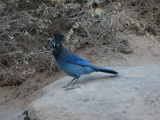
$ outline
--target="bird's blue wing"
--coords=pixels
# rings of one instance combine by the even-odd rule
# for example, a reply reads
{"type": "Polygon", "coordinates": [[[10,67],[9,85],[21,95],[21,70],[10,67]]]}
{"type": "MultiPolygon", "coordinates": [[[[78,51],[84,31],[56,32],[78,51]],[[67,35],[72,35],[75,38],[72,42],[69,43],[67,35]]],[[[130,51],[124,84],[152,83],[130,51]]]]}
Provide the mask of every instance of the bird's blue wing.
{"type": "Polygon", "coordinates": [[[83,59],[79,57],[69,57],[64,59],[66,60],[66,61],[70,63],[84,66],[89,66],[87,67],[91,66],[89,67],[93,66],[91,63],[86,60],[83,59]]]}

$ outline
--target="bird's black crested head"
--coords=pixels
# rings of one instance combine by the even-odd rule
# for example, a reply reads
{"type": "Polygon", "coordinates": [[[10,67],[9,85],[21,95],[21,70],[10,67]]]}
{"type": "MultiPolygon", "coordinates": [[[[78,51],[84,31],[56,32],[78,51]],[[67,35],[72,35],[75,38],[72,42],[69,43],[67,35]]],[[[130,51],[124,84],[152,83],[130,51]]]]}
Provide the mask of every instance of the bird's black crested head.
{"type": "Polygon", "coordinates": [[[62,46],[61,42],[59,41],[63,40],[64,35],[63,34],[59,34],[55,37],[56,38],[52,40],[50,47],[51,47],[51,51],[53,54],[57,54],[61,52],[62,46]]]}

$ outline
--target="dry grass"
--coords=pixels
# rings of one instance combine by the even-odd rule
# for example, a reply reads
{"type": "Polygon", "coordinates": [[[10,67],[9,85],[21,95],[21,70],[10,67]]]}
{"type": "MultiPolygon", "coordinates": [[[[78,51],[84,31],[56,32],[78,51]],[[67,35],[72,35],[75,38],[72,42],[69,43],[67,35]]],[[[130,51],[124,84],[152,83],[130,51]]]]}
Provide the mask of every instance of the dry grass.
{"type": "MultiPolygon", "coordinates": [[[[145,28],[146,26],[138,21],[126,15],[124,8],[122,10],[122,6],[125,2],[127,3],[125,8],[128,9],[128,5],[133,4],[138,4],[136,9],[140,9],[140,7],[144,7],[144,0],[140,2],[135,0],[135,1],[127,0],[129,1],[111,2],[102,1],[102,5],[110,4],[113,8],[111,12],[104,12],[101,16],[97,16],[90,6],[85,3],[79,2],[69,2],[65,3],[63,2],[49,1],[41,0],[41,2],[32,0],[27,1],[23,0],[14,1],[10,1],[2,1],[0,4],[0,54],[0,81],[1,85],[18,85],[22,83],[25,79],[32,76],[38,72],[43,72],[44,70],[48,70],[48,72],[52,72],[55,66],[53,58],[49,51],[49,47],[50,41],[54,38],[54,34],[61,32],[66,36],[64,43],[70,47],[74,46],[77,49],[81,49],[86,46],[100,45],[104,43],[106,44],[118,44],[122,41],[117,42],[116,35],[117,31],[119,31],[125,28],[135,28],[144,33],[146,32],[145,28]]],[[[153,0],[149,0],[148,15],[150,16],[152,24],[154,20],[153,8],[155,4],[153,0]]]]}

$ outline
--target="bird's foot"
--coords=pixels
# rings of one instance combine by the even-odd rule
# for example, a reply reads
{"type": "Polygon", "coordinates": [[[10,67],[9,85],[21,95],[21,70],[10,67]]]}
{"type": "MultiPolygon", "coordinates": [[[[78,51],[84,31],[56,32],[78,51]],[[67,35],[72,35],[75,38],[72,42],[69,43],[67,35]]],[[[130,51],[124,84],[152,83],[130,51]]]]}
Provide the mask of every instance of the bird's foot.
{"type": "Polygon", "coordinates": [[[79,86],[78,86],[71,86],[73,87],[68,87],[63,90],[67,91],[75,89],[80,88],[79,86]]]}
{"type": "Polygon", "coordinates": [[[65,86],[61,87],[66,89],[63,90],[69,91],[67,90],[72,90],[77,88],[81,88],[78,86],[74,87],[75,84],[77,80],[76,76],[74,79],[65,86]]]}
{"type": "Polygon", "coordinates": [[[66,88],[70,86],[72,86],[72,88],[75,84],[77,80],[77,78],[74,78],[73,80],[66,85],[61,88],[66,88]]]}
{"type": "Polygon", "coordinates": [[[76,84],[70,84],[72,83],[68,84],[62,87],[63,88],[65,88],[63,89],[67,91],[75,89],[80,88],[79,86],[73,86],[76,84]]]}
{"type": "MultiPolygon", "coordinates": [[[[62,87],[63,88],[67,88],[72,85],[70,84],[68,84],[62,87]]],[[[74,86],[73,84],[72,86],[74,86]]]]}

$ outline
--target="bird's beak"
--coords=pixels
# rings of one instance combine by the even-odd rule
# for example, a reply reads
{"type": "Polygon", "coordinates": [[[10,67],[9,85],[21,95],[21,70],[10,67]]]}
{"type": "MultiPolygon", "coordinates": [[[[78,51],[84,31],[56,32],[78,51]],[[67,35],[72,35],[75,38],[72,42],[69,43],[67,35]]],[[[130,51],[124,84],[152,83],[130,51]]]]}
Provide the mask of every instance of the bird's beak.
{"type": "Polygon", "coordinates": [[[51,48],[50,50],[52,54],[58,53],[57,52],[55,48],[51,48]]]}
{"type": "Polygon", "coordinates": [[[52,48],[51,47],[50,52],[53,54],[55,50],[52,48]]]}

